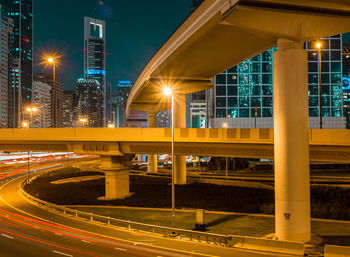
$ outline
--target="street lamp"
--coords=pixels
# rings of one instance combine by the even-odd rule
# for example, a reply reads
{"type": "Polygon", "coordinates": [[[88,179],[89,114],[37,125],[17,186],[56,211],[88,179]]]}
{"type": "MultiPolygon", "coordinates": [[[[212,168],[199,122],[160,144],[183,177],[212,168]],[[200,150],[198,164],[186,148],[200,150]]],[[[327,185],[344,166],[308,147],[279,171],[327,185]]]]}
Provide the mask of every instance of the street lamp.
{"type": "Polygon", "coordinates": [[[47,63],[51,65],[52,65],[53,69],[53,126],[55,129],[56,125],[56,99],[55,82],[55,59],[52,57],[48,57],[47,59],[47,63]]]}
{"type": "Polygon", "coordinates": [[[33,127],[33,112],[37,112],[38,110],[38,108],[34,107],[27,107],[26,110],[27,111],[30,113],[30,126],[33,127]]]}
{"type": "Polygon", "coordinates": [[[28,128],[29,126],[29,124],[25,121],[22,122],[22,127],[24,128],[28,128]]]}
{"type": "Polygon", "coordinates": [[[321,70],[321,50],[322,44],[319,42],[316,43],[316,48],[318,49],[318,53],[319,73],[318,75],[319,79],[319,110],[320,124],[320,128],[321,130],[323,126],[322,117],[322,87],[321,70]]]}
{"type": "Polygon", "coordinates": [[[172,142],[171,146],[172,156],[172,222],[173,228],[175,225],[175,194],[174,175],[174,96],[172,93],[172,92],[171,88],[167,87],[166,86],[163,90],[164,95],[167,96],[171,96],[171,109],[172,117],[171,126],[172,142]]]}
{"type": "Polygon", "coordinates": [[[108,123],[107,126],[109,128],[114,128],[116,126],[112,123],[108,123]]]}
{"type": "Polygon", "coordinates": [[[83,127],[85,127],[85,122],[87,122],[87,118],[80,118],[79,121],[83,123],[83,127]]]}

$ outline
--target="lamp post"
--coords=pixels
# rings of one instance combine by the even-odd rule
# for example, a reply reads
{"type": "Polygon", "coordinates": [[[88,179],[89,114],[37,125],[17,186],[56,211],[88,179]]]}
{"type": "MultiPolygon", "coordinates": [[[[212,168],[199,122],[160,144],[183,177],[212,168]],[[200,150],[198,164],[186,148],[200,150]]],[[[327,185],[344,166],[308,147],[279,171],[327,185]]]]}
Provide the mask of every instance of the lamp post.
{"type": "Polygon", "coordinates": [[[318,73],[319,81],[319,110],[320,124],[320,128],[321,130],[323,126],[322,115],[322,87],[321,70],[321,47],[322,45],[319,41],[318,43],[317,41],[316,46],[318,50],[318,54],[319,74],[318,73]]]}
{"type": "Polygon", "coordinates": [[[55,83],[55,59],[53,57],[49,57],[47,60],[48,63],[52,65],[53,69],[53,126],[55,129],[56,125],[56,100],[55,83]]]}
{"type": "Polygon", "coordinates": [[[33,112],[37,112],[39,110],[35,107],[29,107],[26,109],[30,114],[30,122],[29,126],[33,127],[33,112]]]}
{"type": "Polygon", "coordinates": [[[171,182],[172,188],[172,222],[173,228],[175,225],[175,194],[174,175],[174,96],[171,89],[167,87],[166,86],[163,90],[163,92],[165,96],[170,96],[171,94],[171,111],[172,115],[171,127],[172,141],[171,145],[172,157],[172,184],[171,182]]]}

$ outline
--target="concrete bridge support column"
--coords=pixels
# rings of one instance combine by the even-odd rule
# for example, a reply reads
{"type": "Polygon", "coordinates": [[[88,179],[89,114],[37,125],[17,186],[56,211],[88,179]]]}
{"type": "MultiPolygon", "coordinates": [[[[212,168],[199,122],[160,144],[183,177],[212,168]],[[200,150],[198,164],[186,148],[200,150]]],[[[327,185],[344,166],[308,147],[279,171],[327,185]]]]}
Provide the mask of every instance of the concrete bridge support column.
{"type": "Polygon", "coordinates": [[[275,175],[275,216],[276,238],[282,240],[305,241],[310,240],[311,235],[310,212],[310,189],[309,166],[308,115],[308,79],[307,52],[303,48],[303,42],[296,42],[285,39],[279,39],[277,45],[279,50],[274,53],[273,63],[274,131],[274,153],[275,175]]]}
{"type": "MultiPolygon", "coordinates": [[[[150,173],[157,173],[157,155],[151,154],[150,154],[148,156],[148,168],[147,172],[150,173]]],[[[157,126],[157,119],[156,114],[158,113],[152,112],[148,112],[147,125],[148,128],[156,128],[157,126]]]]}
{"type": "Polygon", "coordinates": [[[130,156],[101,156],[101,168],[105,173],[105,195],[104,200],[111,200],[123,198],[127,197],[129,194],[129,168],[125,164],[130,161],[131,161],[130,156]]]}
{"type": "MultiPolygon", "coordinates": [[[[174,128],[186,128],[186,95],[175,95],[174,100],[174,115],[174,128]]],[[[174,183],[177,184],[181,185],[182,184],[186,184],[186,156],[176,155],[174,157],[174,171],[175,175],[174,179],[174,183]]],[[[175,143],[175,148],[176,146],[176,141],[175,143]]]]}

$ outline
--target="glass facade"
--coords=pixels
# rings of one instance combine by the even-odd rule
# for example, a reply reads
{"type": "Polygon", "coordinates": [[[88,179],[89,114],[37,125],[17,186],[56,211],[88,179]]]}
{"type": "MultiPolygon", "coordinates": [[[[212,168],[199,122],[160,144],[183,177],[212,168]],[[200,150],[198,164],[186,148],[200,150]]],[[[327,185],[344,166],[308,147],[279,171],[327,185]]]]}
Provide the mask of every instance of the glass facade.
{"type": "Polygon", "coordinates": [[[249,117],[272,117],[273,113],[273,104],[272,93],[273,95],[272,76],[272,56],[276,48],[273,48],[230,69],[216,76],[214,80],[215,86],[215,115],[217,118],[226,117],[230,118],[249,117]],[[258,111],[255,113],[255,108],[258,111]]]}
{"type": "MultiPolygon", "coordinates": [[[[245,118],[254,117],[273,117],[273,53],[277,50],[277,46],[244,62],[218,75],[214,79],[214,113],[216,118],[237,118],[241,117],[245,118]]],[[[342,73],[342,39],[341,34],[327,38],[321,39],[323,47],[321,51],[321,56],[322,108],[323,117],[338,117],[342,116],[342,87],[341,83],[342,73]]],[[[319,117],[319,101],[318,90],[319,86],[318,73],[318,52],[314,47],[315,42],[305,43],[305,47],[308,53],[308,65],[309,71],[308,76],[309,112],[310,117],[319,117]]]]}
{"type": "Polygon", "coordinates": [[[106,44],[105,31],[106,27],[105,25],[105,21],[92,18],[88,17],[84,17],[84,77],[91,77],[97,80],[101,86],[102,94],[101,114],[103,118],[103,126],[106,125],[107,119],[107,110],[108,107],[107,98],[106,67],[106,44]]]}
{"type": "Polygon", "coordinates": [[[9,113],[8,118],[9,118],[8,122],[9,127],[18,127],[23,119],[24,108],[31,103],[32,89],[33,75],[32,71],[33,67],[32,63],[33,55],[32,51],[33,47],[32,39],[33,37],[33,14],[32,10],[33,5],[32,0],[6,0],[3,7],[7,10],[7,15],[11,20],[12,24],[10,24],[12,31],[9,36],[9,91],[8,89],[9,96],[8,111],[9,113]]]}
{"type": "MultiPolygon", "coordinates": [[[[339,117],[343,115],[342,108],[342,39],[340,35],[330,37],[321,39],[322,46],[321,55],[321,71],[322,93],[322,117],[339,117]]],[[[315,42],[309,42],[305,44],[308,54],[308,83],[309,105],[309,117],[319,117],[319,75],[318,52],[315,48],[315,42]]]]}

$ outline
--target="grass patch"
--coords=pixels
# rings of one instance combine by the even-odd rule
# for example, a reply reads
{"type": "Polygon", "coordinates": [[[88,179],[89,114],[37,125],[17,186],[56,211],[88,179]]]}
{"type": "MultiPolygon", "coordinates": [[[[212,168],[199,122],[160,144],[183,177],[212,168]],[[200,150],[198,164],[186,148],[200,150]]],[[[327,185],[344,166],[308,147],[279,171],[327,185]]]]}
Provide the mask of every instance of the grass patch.
{"type": "MultiPolygon", "coordinates": [[[[105,194],[105,178],[91,181],[83,181],[78,183],[52,184],[49,182],[64,178],[86,175],[92,175],[92,172],[82,172],[77,169],[67,168],[61,170],[46,174],[37,178],[30,184],[25,186],[25,190],[29,193],[43,200],[57,204],[64,205],[103,205],[126,206],[142,207],[161,208],[171,208],[171,191],[170,178],[141,176],[133,175],[130,176],[130,191],[133,195],[123,200],[103,201],[96,199],[105,194]]],[[[264,189],[256,189],[199,183],[194,183],[186,185],[176,185],[176,208],[190,208],[223,211],[257,213],[261,212],[260,207],[263,203],[267,205],[274,201],[274,195],[273,191],[264,189]]]]}
{"type": "MultiPolygon", "coordinates": [[[[171,191],[170,178],[162,177],[150,177],[146,176],[130,175],[130,190],[133,194],[126,199],[109,201],[103,201],[96,199],[105,195],[105,182],[104,178],[90,181],[83,181],[78,183],[52,184],[49,182],[65,178],[98,174],[99,175],[104,174],[97,172],[87,172],[74,168],[62,168],[60,170],[44,174],[36,179],[30,184],[25,186],[25,190],[29,193],[43,200],[57,204],[64,205],[104,205],[161,208],[171,208],[171,191]]],[[[247,188],[200,183],[194,183],[185,185],[176,185],[175,189],[176,197],[176,208],[184,208],[203,209],[207,210],[233,212],[274,214],[274,192],[266,189],[247,188]]],[[[313,218],[322,218],[331,219],[350,220],[350,189],[324,186],[319,186],[311,188],[311,210],[313,218]]]]}

